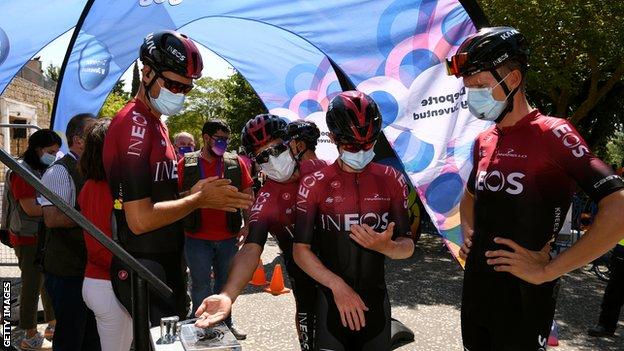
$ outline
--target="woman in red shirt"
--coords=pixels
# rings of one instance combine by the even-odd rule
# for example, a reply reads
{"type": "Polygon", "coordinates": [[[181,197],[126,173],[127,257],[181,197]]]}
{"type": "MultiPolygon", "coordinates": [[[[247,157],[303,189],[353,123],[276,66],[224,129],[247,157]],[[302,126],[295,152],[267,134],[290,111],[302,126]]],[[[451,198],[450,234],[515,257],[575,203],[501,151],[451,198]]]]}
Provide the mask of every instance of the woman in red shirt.
{"type": "MultiPolygon", "coordinates": [[[[85,303],[94,313],[96,320],[102,351],[125,351],[130,348],[132,340],[132,318],[128,312],[117,299],[113,290],[110,278],[111,252],[85,232],[85,242],[87,250],[87,261],[82,292],[85,303]]],[[[85,140],[86,144],[84,152],[80,160],[80,169],[86,181],[78,197],[78,201],[82,214],[97,227],[112,238],[111,221],[113,201],[105,173],[102,157],[104,139],[110,123],[109,120],[102,119],[97,121],[88,131],[85,140]]]]}
{"type": "MultiPolygon", "coordinates": [[[[54,312],[47,294],[42,288],[43,278],[41,270],[36,267],[35,262],[37,250],[37,235],[43,228],[43,220],[41,207],[36,200],[37,195],[35,189],[16,173],[11,172],[9,176],[8,189],[9,212],[8,217],[10,241],[15,250],[21,274],[19,329],[23,330],[25,335],[20,344],[20,348],[24,350],[35,350],[41,348],[44,338],[37,330],[37,308],[40,292],[44,308],[45,319],[49,324],[45,332],[45,336],[49,341],[53,337],[55,321],[54,312]]],[[[61,138],[53,131],[48,129],[44,129],[35,132],[29,137],[28,146],[19,163],[38,177],[42,175],[46,168],[54,162],[62,142],[61,138]]]]}

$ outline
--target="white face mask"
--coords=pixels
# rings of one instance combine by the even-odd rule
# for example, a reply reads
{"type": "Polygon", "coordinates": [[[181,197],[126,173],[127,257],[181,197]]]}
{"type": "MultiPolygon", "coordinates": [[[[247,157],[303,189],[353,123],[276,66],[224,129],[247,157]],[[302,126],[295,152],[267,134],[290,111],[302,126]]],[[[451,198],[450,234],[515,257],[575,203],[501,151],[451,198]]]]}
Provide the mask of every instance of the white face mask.
{"type": "Polygon", "coordinates": [[[490,121],[496,121],[500,116],[507,105],[507,100],[511,92],[507,95],[503,101],[496,100],[493,96],[493,89],[502,83],[507,77],[509,74],[493,87],[479,88],[468,88],[468,94],[467,99],[469,110],[473,115],[480,119],[490,121]]]}
{"type": "Polygon", "coordinates": [[[55,156],[50,154],[46,152],[40,157],[40,161],[44,164],[48,166],[55,162],[56,158],[55,156]]]}
{"type": "Polygon", "coordinates": [[[355,153],[344,150],[343,151],[340,156],[341,160],[350,167],[357,171],[361,170],[367,166],[373,159],[375,155],[374,151],[374,147],[372,147],[368,150],[360,150],[359,152],[355,153]]]}
{"type": "Polygon", "coordinates": [[[278,156],[269,156],[269,161],[265,163],[259,165],[262,171],[268,178],[277,182],[283,183],[290,179],[294,171],[296,166],[296,162],[293,157],[289,149],[287,149],[278,156]]]}
{"type": "Polygon", "coordinates": [[[185,99],[185,95],[181,93],[175,94],[170,91],[161,85],[160,88],[160,92],[158,98],[154,98],[149,96],[151,104],[162,114],[169,116],[177,114],[183,108],[185,99]]]}

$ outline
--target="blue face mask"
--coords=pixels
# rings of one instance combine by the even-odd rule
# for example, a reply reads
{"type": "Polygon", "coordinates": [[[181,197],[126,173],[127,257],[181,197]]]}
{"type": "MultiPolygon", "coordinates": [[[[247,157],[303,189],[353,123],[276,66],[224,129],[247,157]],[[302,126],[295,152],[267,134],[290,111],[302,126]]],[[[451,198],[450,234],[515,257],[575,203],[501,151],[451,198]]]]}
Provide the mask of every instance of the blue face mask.
{"type": "Polygon", "coordinates": [[[357,171],[361,170],[367,166],[373,159],[375,155],[373,146],[368,150],[361,150],[357,153],[349,152],[345,150],[341,153],[340,157],[342,161],[350,167],[357,171]]]}
{"type": "Polygon", "coordinates": [[[502,83],[507,78],[505,77],[498,84],[493,87],[479,88],[468,88],[468,94],[467,99],[469,110],[474,116],[480,119],[490,121],[496,121],[500,116],[507,105],[507,99],[511,93],[508,94],[503,101],[499,101],[494,98],[492,93],[494,88],[502,83]]]}
{"type": "Polygon", "coordinates": [[[184,154],[189,153],[194,151],[192,147],[190,146],[186,146],[182,147],[179,147],[178,150],[179,155],[184,156],[184,154]]]}
{"type": "Polygon", "coordinates": [[[44,164],[48,166],[49,166],[55,162],[56,158],[55,156],[48,153],[42,153],[44,154],[40,157],[40,161],[44,164]]]}
{"type": "Polygon", "coordinates": [[[160,86],[160,92],[158,98],[154,98],[150,96],[150,101],[153,106],[162,114],[169,116],[177,114],[183,108],[185,99],[185,95],[181,93],[175,94],[164,87],[160,86]]]}
{"type": "Polygon", "coordinates": [[[222,139],[216,138],[218,139],[213,139],[215,140],[214,145],[211,149],[214,154],[218,156],[222,156],[225,152],[227,149],[228,144],[228,140],[226,139],[222,139]]]}

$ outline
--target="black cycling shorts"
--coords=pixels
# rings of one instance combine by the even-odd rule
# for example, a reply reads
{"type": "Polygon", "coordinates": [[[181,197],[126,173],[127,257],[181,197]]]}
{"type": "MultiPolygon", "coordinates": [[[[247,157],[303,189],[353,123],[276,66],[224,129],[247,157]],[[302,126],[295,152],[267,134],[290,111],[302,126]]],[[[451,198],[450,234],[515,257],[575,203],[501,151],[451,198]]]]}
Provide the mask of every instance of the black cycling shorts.
{"type": "Polygon", "coordinates": [[[506,273],[473,273],[465,272],[462,296],[461,323],[464,350],[471,351],[545,351],[554,315],[558,286],[558,281],[551,282],[540,285],[533,285],[520,280],[506,273]]]}
{"type": "Polygon", "coordinates": [[[288,271],[296,304],[296,326],[300,344],[301,350],[306,351],[313,350],[314,339],[315,335],[315,315],[316,293],[316,282],[297,267],[290,267],[288,271]]]}
{"type": "Polygon", "coordinates": [[[378,290],[373,293],[360,293],[360,296],[370,310],[365,312],[365,321],[366,326],[359,331],[353,331],[342,325],[341,319],[331,291],[323,288],[319,288],[316,313],[317,317],[315,350],[348,351],[354,350],[371,351],[378,351],[391,350],[391,312],[389,299],[386,290],[378,290]]]}

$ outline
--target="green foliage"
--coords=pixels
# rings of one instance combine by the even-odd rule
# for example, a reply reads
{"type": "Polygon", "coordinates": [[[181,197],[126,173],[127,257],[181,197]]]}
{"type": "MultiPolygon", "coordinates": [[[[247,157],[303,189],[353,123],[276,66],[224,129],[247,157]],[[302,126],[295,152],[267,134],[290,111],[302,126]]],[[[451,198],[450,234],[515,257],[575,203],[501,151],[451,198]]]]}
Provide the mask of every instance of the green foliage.
{"type": "Polygon", "coordinates": [[[98,115],[103,118],[112,118],[125,106],[128,101],[127,96],[123,95],[113,92],[111,92],[108,96],[103,105],[98,115]]]}
{"type": "Polygon", "coordinates": [[[604,159],[606,163],[619,165],[618,167],[623,164],[624,158],[624,132],[618,131],[611,140],[607,143],[606,148],[606,156],[604,159]]]}
{"type": "Polygon", "coordinates": [[[167,121],[170,137],[181,131],[190,132],[195,138],[197,146],[201,145],[201,130],[205,122],[211,119],[222,119],[226,121],[232,131],[231,136],[230,150],[236,150],[240,145],[240,132],[247,121],[257,114],[266,112],[263,104],[249,84],[240,73],[236,72],[226,79],[202,78],[194,82],[195,87],[187,96],[183,112],[177,115],[168,117],[167,121]]]}
{"type": "Polygon", "coordinates": [[[58,82],[60,73],[60,67],[56,66],[52,64],[49,64],[46,68],[43,73],[45,77],[55,82],[58,82]]]}
{"type": "Polygon", "coordinates": [[[595,0],[478,0],[492,25],[507,25],[519,29],[528,39],[531,49],[531,53],[527,92],[530,100],[545,113],[567,118],[578,127],[594,148],[605,150],[605,144],[617,129],[613,126],[624,122],[624,111],[621,107],[624,96],[621,92],[624,81],[624,11],[624,1],[595,0]]]}

